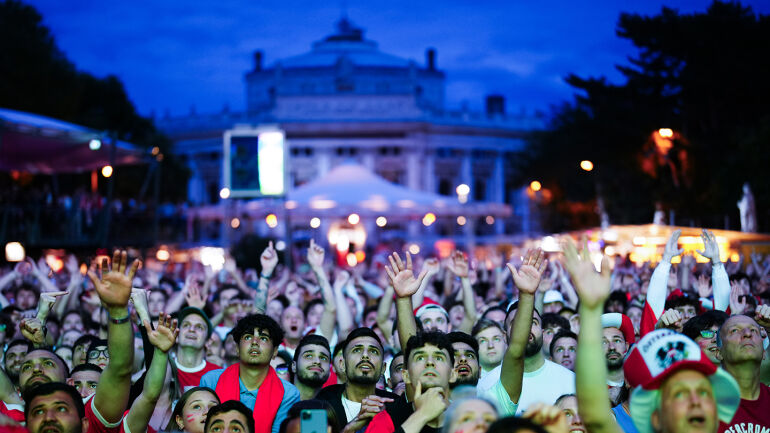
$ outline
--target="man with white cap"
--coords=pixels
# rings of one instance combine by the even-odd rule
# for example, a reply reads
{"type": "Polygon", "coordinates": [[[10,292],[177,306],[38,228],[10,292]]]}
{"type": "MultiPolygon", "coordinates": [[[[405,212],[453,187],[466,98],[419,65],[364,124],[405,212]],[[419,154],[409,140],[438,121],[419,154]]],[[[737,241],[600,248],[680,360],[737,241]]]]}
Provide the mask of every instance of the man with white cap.
{"type": "MultiPolygon", "coordinates": [[[[628,383],[634,387],[630,401],[630,410],[633,423],[640,433],[717,433],[719,421],[730,422],[741,400],[738,385],[730,375],[713,364],[696,343],[685,336],[669,330],[658,330],[649,333],[636,344],[626,360],[625,370],[628,383]]],[[[610,292],[610,269],[606,257],[602,259],[601,272],[597,273],[585,250],[579,256],[574,243],[568,242],[565,249],[565,264],[574,282],[580,298],[581,329],[579,338],[576,371],[576,383],[579,413],[587,429],[592,433],[618,433],[623,431],[610,412],[608,393],[606,386],[606,370],[597,353],[602,340],[601,315],[602,307],[610,292]]]]}
{"type": "Polygon", "coordinates": [[[635,334],[633,325],[629,317],[621,313],[606,313],[601,316],[602,332],[602,341],[608,372],[607,384],[610,389],[610,396],[615,405],[621,404],[625,398],[619,397],[624,386],[625,382],[623,363],[626,355],[630,347],[635,341],[635,334]]]}
{"type": "Polygon", "coordinates": [[[543,298],[543,313],[554,313],[558,314],[562,309],[565,305],[565,300],[561,292],[554,289],[550,289],[544,293],[543,298]]]}

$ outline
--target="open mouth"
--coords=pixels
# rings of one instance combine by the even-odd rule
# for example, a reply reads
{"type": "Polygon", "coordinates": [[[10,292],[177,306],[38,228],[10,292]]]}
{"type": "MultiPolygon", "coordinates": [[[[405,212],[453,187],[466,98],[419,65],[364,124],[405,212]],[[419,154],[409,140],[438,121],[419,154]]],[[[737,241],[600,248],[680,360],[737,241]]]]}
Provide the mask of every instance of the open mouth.
{"type": "Polygon", "coordinates": [[[290,329],[293,332],[297,332],[298,330],[298,326],[291,326],[290,329]]]}
{"type": "Polygon", "coordinates": [[[369,373],[367,372],[373,371],[374,368],[373,365],[372,365],[368,363],[363,363],[358,365],[358,367],[360,371],[369,373]]]}
{"type": "Polygon", "coordinates": [[[705,427],[706,423],[706,418],[703,416],[701,416],[697,415],[699,416],[691,416],[687,418],[687,421],[689,425],[697,428],[701,428],[705,427]]]}
{"type": "Polygon", "coordinates": [[[472,374],[471,368],[465,365],[462,365],[457,368],[457,373],[460,375],[468,376],[472,374]]]}
{"type": "Polygon", "coordinates": [[[436,373],[432,371],[428,371],[423,374],[424,377],[438,377],[437,373],[436,373]]]}

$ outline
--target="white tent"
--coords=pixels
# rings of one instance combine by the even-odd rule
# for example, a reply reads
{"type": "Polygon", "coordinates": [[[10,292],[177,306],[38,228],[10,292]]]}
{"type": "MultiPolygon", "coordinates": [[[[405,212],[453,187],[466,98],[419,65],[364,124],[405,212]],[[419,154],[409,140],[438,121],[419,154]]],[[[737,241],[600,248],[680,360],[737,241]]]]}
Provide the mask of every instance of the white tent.
{"type": "MultiPolygon", "coordinates": [[[[344,164],[334,168],[325,176],[289,192],[285,203],[279,203],[274,200],[264,199],[253,200],[236,206],[236,212],[257,218],[276,211],[276,207],[282,205],[294,216],[330,216],[343,217],[355,212],[362,216],[379,216],[407,218],[421,217],[430,211],[437,216],[449,216],[453,215],[506,217],[511,214],[510,206],[500,203],[476,202],[463,204],[459,203],[456,197],[448,197],[422,191],[414,190],[388,182],[360,165],[352,164],[344,164]]],[[[191,210],[197,217],[205,219],[221,219],[223,209],[219,206],[209,206],[191,210]]]]}

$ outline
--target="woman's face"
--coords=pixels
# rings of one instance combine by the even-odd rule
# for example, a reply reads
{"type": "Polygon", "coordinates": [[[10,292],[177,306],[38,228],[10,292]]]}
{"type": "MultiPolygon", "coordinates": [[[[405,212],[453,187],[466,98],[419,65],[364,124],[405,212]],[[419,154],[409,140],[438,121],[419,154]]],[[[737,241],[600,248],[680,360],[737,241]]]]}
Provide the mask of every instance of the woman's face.
{"type": "Polygon", "coordinates": [[[181,430],[190,433],[203,433],[207,414],[210,408],[219,404],[215,395],[208,391],[198,391],[191,394],[187,400],[182,410],[182,416],[177,416],[175,421],[181,430]]]}
{"type": "Polygon", "coordinates": [[[498,417],[494,408],[488,403],[482,400],[476,399],[470,399],[460,404],[457,408],[451,421],[449,431],[451,433],[466,433],[470,432],[477,433],[482,433],[486,432],[490,424],[494,422],[498,417]]]}
{"type": "Polygon", "coordinates": [[[574,395],[573,396],[565,397],[560,400],[557,405],[565,414],[570,433],[587,432],[578,413],[578,408],[577,399],[574,395]]]}

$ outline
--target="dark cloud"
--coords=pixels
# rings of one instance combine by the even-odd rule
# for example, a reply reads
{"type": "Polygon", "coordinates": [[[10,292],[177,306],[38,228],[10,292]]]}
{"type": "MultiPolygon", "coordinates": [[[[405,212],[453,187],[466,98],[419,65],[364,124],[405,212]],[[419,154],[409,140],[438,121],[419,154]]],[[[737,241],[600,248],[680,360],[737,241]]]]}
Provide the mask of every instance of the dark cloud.
{"type": "MultiPolygon", "coordinates": [[[[217,111],[225,104],[236,110],[244,107],[243,74],[252,67],[252,54],[255,49],[264,50],[266,63],[308,51],[312,43],[330,33],[341,14],[341,2],[321,2],[314,0],[219,0],[143,0],[83,1],[38,0],[30,2],[42,12],[45,24],[51,27],[59,45],[79,68],[98,75],[116,74],[122,79],[141,113],[165,111],[182,114],[194,104],[199,112],[217,111]]],[[[634,47],[614,34],[620,12],[656,14],[664,3],[685,13],[708,8],[710,0],[634,1],[595,0],[587,3],[564,0],[545,2],[488,0],[480,1],[348,0],[347,15],[387,52],[423,63],[426,47],[437,47],[439,67],[447,72],[447,101],[454,108],[466,100],[473,109],[482,107],[484,95],[497,92],[506,96],[510,111],[542,109],[570,98],[572,92],[562,79],[571,72],[584,76],[606,76],[612,81],[620,78],[614,66],[625,62],[634,47]]],[[[770,13],[770,3],[754,0],[746,2],[762,13],[770,13]]]]}

